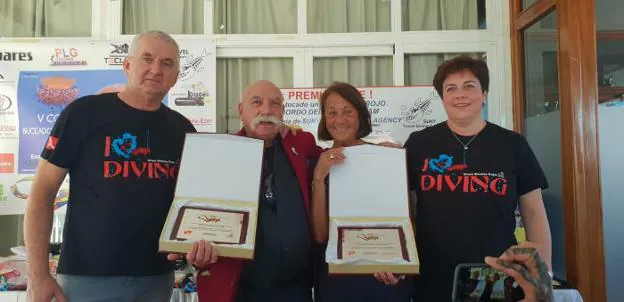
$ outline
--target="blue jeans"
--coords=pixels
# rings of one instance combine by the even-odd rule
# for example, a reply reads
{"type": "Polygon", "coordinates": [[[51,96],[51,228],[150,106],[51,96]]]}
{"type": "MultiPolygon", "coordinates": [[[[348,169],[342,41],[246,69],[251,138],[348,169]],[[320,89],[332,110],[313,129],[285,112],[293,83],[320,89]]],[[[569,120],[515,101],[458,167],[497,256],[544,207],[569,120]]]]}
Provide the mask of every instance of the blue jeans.
{"type": "Polygon", "coordinates": [[[122,302],[140,302],[144,301],[165,302],[170,302],[174,284],[174,272],[161,275],[135,277],[127,276],[99,276],[57,275],[57,280],[69,302],[111,302],[115,301],[122,302]]]}

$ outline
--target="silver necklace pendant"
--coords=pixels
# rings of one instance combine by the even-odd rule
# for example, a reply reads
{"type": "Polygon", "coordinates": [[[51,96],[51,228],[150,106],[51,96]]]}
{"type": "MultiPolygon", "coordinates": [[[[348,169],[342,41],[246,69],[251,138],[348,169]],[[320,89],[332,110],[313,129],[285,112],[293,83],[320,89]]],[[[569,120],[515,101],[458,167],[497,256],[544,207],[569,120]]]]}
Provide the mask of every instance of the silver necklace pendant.
{"type": "Polygon", "coordinates": [[[479,133],[476,134],[472,136],[472,138],[466,143],[462,142],[452,129],[449,128],[453,136],[456,140],[458,142],[462,145],[465,151],[467,151],[469,148],[470,143],[476,138],[479,133]]]}

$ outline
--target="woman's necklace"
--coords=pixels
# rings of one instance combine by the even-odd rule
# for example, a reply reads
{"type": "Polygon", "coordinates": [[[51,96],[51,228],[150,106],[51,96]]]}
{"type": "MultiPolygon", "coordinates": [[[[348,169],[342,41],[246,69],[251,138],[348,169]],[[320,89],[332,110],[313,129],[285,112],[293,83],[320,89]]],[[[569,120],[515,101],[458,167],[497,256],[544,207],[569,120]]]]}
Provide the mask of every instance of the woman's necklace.
{"type": "Polygon", "coordinates": [[[449,126],[449,129],[454,137],[463,147],[463,164],[466,165],[467,159],[467,151],[469,150],[469,146],[471,143],[478,135],[481,131],[480,131],[476,134],[466,143],[462,142],[452,129],[449,126]]]}

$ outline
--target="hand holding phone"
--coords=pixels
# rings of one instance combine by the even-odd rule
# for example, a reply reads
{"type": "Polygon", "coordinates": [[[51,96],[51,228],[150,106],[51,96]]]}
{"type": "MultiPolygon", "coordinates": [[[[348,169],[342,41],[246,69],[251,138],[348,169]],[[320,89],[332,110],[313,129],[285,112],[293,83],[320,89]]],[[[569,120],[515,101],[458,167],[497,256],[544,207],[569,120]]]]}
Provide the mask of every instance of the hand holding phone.
{"type": "Polygon", "coordinates": [[[504,254],[497,258],[491,257],[486,257],[484,261],[492,267],[504,272],[513,278],[523,288],[527,301],[540,301],[549,302],[554,301],[552,278],[552,274],[550,273],[546,264],[541,258],[539,252],[539,247],[534,243],[526,242],[517,246],[513,246],[507,250],[504,254]]]}
{"type": "Polygon", "coordinates": [[[515,280],[510,276],[483,263],[465,263],[457,266],[455,271],[453,293],[453,302],[478,302],[501,301],[506,302],[523,300],[525,296],[523,290],[515,280]]]}

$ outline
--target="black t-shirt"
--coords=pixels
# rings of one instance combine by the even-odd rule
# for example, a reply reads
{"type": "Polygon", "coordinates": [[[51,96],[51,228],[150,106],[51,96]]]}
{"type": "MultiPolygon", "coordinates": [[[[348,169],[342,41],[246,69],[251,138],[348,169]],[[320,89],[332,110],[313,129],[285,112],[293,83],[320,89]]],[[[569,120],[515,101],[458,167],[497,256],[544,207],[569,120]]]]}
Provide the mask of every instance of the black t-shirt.
{"type": "Polygon", "coordinates": [[[115,93],[82,97],[69,105],[63,110],[50,135],[41,156],[56,166],[68,169],[70,178],[70,193],[63,235],[59,273],[67,274],[101,276],[145,276],[165,273],[173,269],[173,265],[166,260],[166,255],[158,253],[158,239],[174,194],[174,189],[185,132],[194,132],[195,128],[185,117],[163,105],[156,111],[151,112],[138,110],[121,101],[115,93]]]}
{"type": "Polygon", "coordinates": [[[447,124],[443,122],[421,131],[412,133],[405,145],[407,156],[410,189],[415,191],[417,196],[416,211],[416,236],[421,268],[421,276],[416,295],[424,301],[446,301],[451,299],[455,265],[461,263],[482,263],[485,256],[497,256],[516,243],[514,234],[515,226],[515,212],[520,196],[535,189],[548,187],[546,179],[532,151],[523,136],[490,123],[475,137],[454,136],[447,124]],[[458,140],[468,146],[467,150],[458,140]]]}

